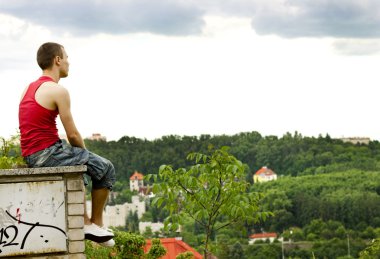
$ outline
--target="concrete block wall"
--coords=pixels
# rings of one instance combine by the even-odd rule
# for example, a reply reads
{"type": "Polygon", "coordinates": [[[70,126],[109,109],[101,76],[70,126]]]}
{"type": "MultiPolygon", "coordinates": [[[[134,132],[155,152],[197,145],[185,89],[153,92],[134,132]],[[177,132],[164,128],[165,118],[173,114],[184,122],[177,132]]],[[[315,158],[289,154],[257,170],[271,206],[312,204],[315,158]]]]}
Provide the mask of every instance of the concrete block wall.
{"type": "Polygon", "coordinates": [[[84,252],[85,247],[83,227],[84,223],[84,198],[85,192],[82,175],[87,170],[86,166],[66,166],[65,167],[25,168],[0,170],[0,258],[44,258],[67,259],[80,259],[85,258],[84,252]]]}

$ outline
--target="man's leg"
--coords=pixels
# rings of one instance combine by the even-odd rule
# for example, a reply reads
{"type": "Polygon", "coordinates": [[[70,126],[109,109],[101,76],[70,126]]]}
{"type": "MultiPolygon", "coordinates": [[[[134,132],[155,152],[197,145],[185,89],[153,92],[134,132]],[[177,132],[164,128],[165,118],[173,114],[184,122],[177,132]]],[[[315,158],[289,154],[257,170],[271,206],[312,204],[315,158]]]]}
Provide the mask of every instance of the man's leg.
{"type": "Polygon", "coordinates": [[[103,227],[103,211],[107,202],[110,190],[106,188],[102,188],[100,189],[93,189],[92,192],[92,201],[91,222],[101,227],[103,227]]]}
{"type": "Polygon", "coordinates": [[[105,204],[106,204],[109,191],[106,187],[103,189],[94,189],[92,192],[92,207],[91,212],[92,216],[89,219],[86,207],[86,200],[85,198],[84,227],[85,239],[91,240],[101,244],[101,245],[110,247],[114,246],[115,242],[110,240],[113,238],[114,234],[102,228],[103,224],[102,218],[102,214],[105,204]]]}
{"type": "MultiPolygon", "coordinates": [[[[100,243],[100,245],[110,247],[114,246],[115,242],[112,238],[114,234],[107,230],[102,228],[103,226],[103,212],[108,199],[109,193],[112,187],[115,182],[115,171],[114,167],[110,161],[91,152],[89,152],[89,158],[86,164],[88,169],[87,174],[91,177],[92,183],[92,204],[91,221],[92,223],[91,228],[97,228],[106,233],[106,237],[103,239],[97,238],[96,242],[100,243]]],[[[94,237],[89,235],[88,233],[87,238],[90,239],[94,237]]]]}
{"type": "MultiPolygon", "coordinates": [[[[60,141],[41,152],[27,157],[27,162],[30,167],[44,167],[67,166],[86,164],[89,170],[93,166],[96,168],[100,168],[100,172],[104,172],[102,165],[104,161],[100,161],[98,156],[93,154],[85,149],[64,145],[60,141]]],[[[84,228],[85,238],[99,243],[108,241],[115,235],[91,222],[86,209],[86,199],[84,193],[84,228]]],[[[111,188],[114,181],[114,169],[112,165],[111,179],[109,185],[111,188]]],[[[101,178],[101,175],[89,174],[93,178],[101,178]]],[[[102,226],[102,220],[100,217],[100,223],[102,226]]],[[[92,172],[96,174],[95,168],[92,172]]],[[[83,185],[83,190],[84,192],[85,187],[83,185]]],[[[97,198],[97,202],[99,202],[99,198],[97,198]]],[[[96,193],[95,196],[99,196],[96,193]]]]}

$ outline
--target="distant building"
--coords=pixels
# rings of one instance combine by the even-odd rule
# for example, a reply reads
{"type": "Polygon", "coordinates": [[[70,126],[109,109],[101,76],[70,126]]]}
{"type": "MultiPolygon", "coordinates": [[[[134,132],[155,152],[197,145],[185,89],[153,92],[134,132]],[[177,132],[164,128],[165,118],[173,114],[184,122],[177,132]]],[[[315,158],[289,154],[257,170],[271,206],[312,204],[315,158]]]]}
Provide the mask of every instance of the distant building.
{"type": "Polygon", "coordinates": [[[364,144],[368,145],[370,141],[370,138],[366,137],[347,137],[345,138],[341,138],[339,139],[343,141],[344,142],[348,142],[354,144],[364,144]]]}
{"type": "Polygon", "coordinates": [[[265,182],[266,182],[278,179],[277,178],[277,174],[276,174],[270,169],[265,166],[264,166],[255,173],[253,177],[254,183],[265,182]]]}
{"type": "Polygon", "coordinates": [[[132,191],[136,191],[140,192],[140,189],[143,188],[144,188],[144,184],[143,179],[144,178],[143,174],[139,173],[140,172],[135,171],[133,175],[130,178],[130,190],[132,191]]]}
{"type": "Polygon", "coordinates": [[[264,241],[269,240],[271,244],[277,237],[277,234],[275,233],[258,233],[256,234],[252,234],[249,238],[249,244],[253,244],[257,241],[259,240],[264,241]]]}
{"type": "MultiPolygon", "coordinates": [[[[113,227],[122,226],[123,228],[126,224],[126,219],[131,211],[132,214],[136,212],[139,220],[146,211],[145,199],[141,198],[142,197],[135,195],[137,196],[132,196],[132,203],[126,203],[112,206],[108,205],[105,208],[103,215],[104,226],[108,227],[112,226],[113,227]]],[[[91,208],[91,204],[89,201],[87,205],[88,210],[92,209],[91,208]]],[[[88,214],[91,215],[91,211],[88,211],[88,214]]]]}
{"type": "Polygon", "coordinates": [[[142,233],[146,232],[147,227],[150,227],[152,231],[152,233],[159,232],[164,228],[164,224],[161,222],[155,222],[157,223],[149,222],[139,222],[139,229],[140,233],[142,233]]]}
{"type": "Polygon", "coordinates": [[[100,141],[105,141],[107,140],[105,136],[103,136],[99,133],[93,133],[91,137],[87,137],[87,139],[91,140],[100,141]]]}
{"type": "MultiPolygon", "coordinates": [[[[203,258],[201,254],[191,247],[186,243],[182,241],[182,238],[160,238],[161,244],[163,245],[167,252],[167,254],[159,258],[164,259],[174,259],[179,255],[177,254],[183,253],[188,251],[192,252],[194,256],[192,257],[195,259],[201,259],[203,258]]],[[[146,244],[144,248],[144,253],[148,252],[152,244],[151,240],[146,240],[146,244]]]]}

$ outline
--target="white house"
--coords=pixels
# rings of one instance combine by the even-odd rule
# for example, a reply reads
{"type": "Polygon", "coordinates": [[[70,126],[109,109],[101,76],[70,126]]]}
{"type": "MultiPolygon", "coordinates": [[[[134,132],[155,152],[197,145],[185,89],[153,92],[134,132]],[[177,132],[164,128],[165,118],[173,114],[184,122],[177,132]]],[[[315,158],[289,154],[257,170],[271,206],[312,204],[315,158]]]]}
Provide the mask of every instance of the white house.
{"type": "Polygon", "coordinates": [[[265,166],[264,166],[255,173],[253,177],[254,183],[265,182],[275,180],[277,179],[277,174],[275,173],[270,169],[265,166]]]}
{"type": "Polygon", "coordinates": [[[259,240],[264,241],[269,240],[271,244],[277,237],[277,234],[275,233],[258,233],[256,234],[252,234],[249,238],[249,244],[253,244],[257,241],[259,240]]]}
{"type": "Polygon", "coordinates": [[[144,178],[143,174],[139,173],[140,172],[135,171],[133,175],[130,178],[130,190],[132,191],[136,191],[140,192],[140,188],[144,187],[143,178],[144,178]]]}

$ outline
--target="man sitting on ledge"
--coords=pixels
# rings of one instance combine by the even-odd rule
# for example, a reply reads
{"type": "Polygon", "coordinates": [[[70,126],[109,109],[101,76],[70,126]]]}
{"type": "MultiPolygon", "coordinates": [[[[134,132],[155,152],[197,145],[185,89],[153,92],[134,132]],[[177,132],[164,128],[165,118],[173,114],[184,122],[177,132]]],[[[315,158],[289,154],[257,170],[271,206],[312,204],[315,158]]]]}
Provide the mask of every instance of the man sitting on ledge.
{"type": "Polygon", "coordinates": [[[104,246],[113,246],[115,243],[113,239],[113,233],[103,228],[103,212],[109,193],[115,181],[115,169],[110,161],[87,150],[80,134],[75,125],[70,108],[70,98],[68,90],[58,84],[59,80],[68,76],[69,68],[68,56],[63,46],[59,44],[49,42],[40,46],[37,53],[37,62],[42,70],[42,75],[37,81],[33,82],[24,90],[19,107],[19,125],[21,136],[21,146],[22,154],[29,167],[48,167],[80,165],[86,165],[88,170],[86,174],[90,175],[92,182],[92,214],[90,219],[85,209],[84,215],[84,228],[85,238],[99,243],[104,246]],[[57,114],[64,127],[70,145],[64,144],[59,138],[56,123],[57,114]]]}

